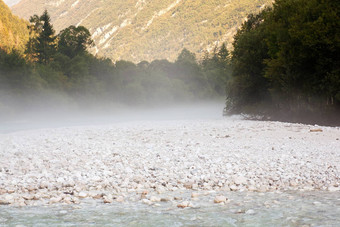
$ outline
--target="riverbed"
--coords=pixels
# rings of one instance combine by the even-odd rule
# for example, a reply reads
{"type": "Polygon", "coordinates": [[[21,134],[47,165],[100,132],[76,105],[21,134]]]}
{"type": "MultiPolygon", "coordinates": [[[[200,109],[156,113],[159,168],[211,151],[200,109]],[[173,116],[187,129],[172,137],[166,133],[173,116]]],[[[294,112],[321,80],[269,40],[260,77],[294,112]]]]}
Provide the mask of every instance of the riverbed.
{"type": "Polygon", "coordinates": [[[8,226],[16,225],[33,226],[50,224],[55,226],[64,225],[86,226],[90,225],[139,226],[273,226],[281,225],[296,226],[335,226],[339,225],[340,189],[339,173],[340,165],[340,128],[266,121],[250,121],[239,118],[220,118],[213,119],[137,121],[114,122],[110,124],[35,129],[2,133],[0,139],[0,225],[8,226]]]}

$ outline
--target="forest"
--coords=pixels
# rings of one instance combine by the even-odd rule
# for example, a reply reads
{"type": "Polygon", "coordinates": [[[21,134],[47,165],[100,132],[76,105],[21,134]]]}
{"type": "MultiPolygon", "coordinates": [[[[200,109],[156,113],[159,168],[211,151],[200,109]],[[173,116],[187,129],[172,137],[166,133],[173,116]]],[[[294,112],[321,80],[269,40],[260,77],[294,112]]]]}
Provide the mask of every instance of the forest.
{"type": "Polygon", "coordinates": [[[339,124],[340,96],[340,63],[339,59],[340,37],[339,2],[328,0],[277,0],[272,7],[267,7],[258,14],[250,14],[235,36],[232,50],[228,51],[225,44],[206,54],[203,59],[197,59],[195,54],[184,48],[173,63],[166,60],[142,61],[138,64],[122,60],[114,62],[110,59],[95,56],[88,50],[94,46],[89,30],[82,26],[69,26],[56,34],[47,11],[40,15],[35,15],[30,18],[28,29],[29,37],[24,48],[0,46],[0,113],[9,113],[19,106],[22,110],[42,108],[46,105],[60,108],[64,106],[87,109],[100,105],[104,108],[123,105],[138,106],[165,106],[175,103],[191,103],[205,100],[226,99],[225,114],[244,114],[268,119],[310,123],[315,122],[339,124]]]}
{"type": "Polygon", "coordinates": [[[56,35],[47,10],[41,15],[35,15],[30,18],[29,33],[29,39],[23,51],[12,49],[1,49],[0,54],[0,108],[2,113],[7,113],[11,111],[17,111],[17,107],[23,110],[50,107],[58,107],[69,106],[82,109],[96,108],[100,105],[103,109],[120,105],[137,106],[164,106],[176,103],[185,103],[215,99],[223,99],[225,95],[225,84],[230,72],[230,57],[225,45],[208,54],[199,64],[194,54],[184,48],[174,63],[166,60],[156,60],[151,62],[143,61],[137,64],[124,60],[113,62],[109,59],[94,56],[87,50],[94,45],[88,29],[82,26],[69,26],[56,35]]]}
{"type": "Polygon", "coordinates": [[[257,15],[249,15],[246,21],[238,31],[234,38],[231,63],[232,67],[232,78],[228,81],[227,88],[226,112],[230,114],[239,113],[246,113],[252,115],[259,115],[266,118],[302,122],[340,123],[340,39],[340,6],[339,1],[325,0],[276,0],[272,8],[267,8],[257,15]]]}

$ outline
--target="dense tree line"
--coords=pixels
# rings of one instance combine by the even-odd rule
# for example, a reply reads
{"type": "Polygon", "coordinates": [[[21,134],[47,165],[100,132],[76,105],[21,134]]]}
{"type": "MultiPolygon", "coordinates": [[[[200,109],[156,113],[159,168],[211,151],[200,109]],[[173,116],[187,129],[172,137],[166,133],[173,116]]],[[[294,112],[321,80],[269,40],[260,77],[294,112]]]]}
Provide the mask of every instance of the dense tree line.
{"type": "Polygon", "coordinates": [[[191,102],[225,97],[225,84],[230,74],[230,66],[229,53],[224,45],[213,53],[209,54],[199,63],[195,55],[186,49],[181,52],[175,62],[170,62],[166,60],[156,60],[152,62],[143,61],[137,64],[122,60],[114,63],[109,59],[96,57],[87,50],[93,46],[91,35],[85,27],[79,26],[71,26],[61,31],[56,35],[46,10],[41,16],[35,15],[30,18],[29,31],[30,35],[24,54],[17,51],[7,52],[0,49],[0,109],[9,109],[14,106],[32,107],[38,105],[45,105],[47,101],[54,106],[61,106],[65,104],[88,107],[100,103],[105,103],[105,106],[120,104],[135,105],[165,105],[175,102],[191,102]]]}
{"type": "Polygon", "coordinates": [[[308,116],[319,115],[326,118],[328,113],[334,114],[334,119],[339,120],[339,116],[335,114],[339,109],[340,105],[340,8],[339,1],[327,0],[276,0],[272,8],[267,8],[257,15],[249,15],[247,19],[237,33],[233,44],[232,61],[233,69],[232,78],[227,85],[227,112],[232,113],[244,113],[259,114],[281,118],[286,117],[299,120],[308,118],[308,116]]]}

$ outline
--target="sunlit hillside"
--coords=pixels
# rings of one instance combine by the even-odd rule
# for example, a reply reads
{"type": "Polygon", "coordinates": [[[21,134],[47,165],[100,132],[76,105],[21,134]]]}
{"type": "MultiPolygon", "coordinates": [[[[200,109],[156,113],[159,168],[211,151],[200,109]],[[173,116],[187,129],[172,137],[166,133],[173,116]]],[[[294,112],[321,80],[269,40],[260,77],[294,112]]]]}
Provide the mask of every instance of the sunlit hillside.
{"type": "Polygon", "coordinates": [[[23,50],[24,48],[25,43],[28,39],[28,31],[27,27],[28,23],[24,20],[20,19],[16,16],[13,15],[8,7],[3,1],[4,0],[0,0],[0,48],[3,49],[9,50],[13,48],[20,49],[18,50],[23,50]]]}
{"type": "Polygon", "coordinates": [[[24,0],[13,7],[13,13],[27,19],[33,14],[41,14],[44,9],[48,9],[56,30],[60,30],[70,25],[84,25],[89,29],[96,44],[95,52],[115,60],[125,59],[137,62],[141,60],[165,59],[174,60],[180,51],[185,47],[202,57],[206,50],[211,51],[215,46],[225,42],[231,43],[233,35],[249,13],[256,12],[268,5],[272,4],[272,0],[213,0],[209,1],[201,0],[190,1],[178,0],[136,0],[116,1],[112,0],[92,1],[66,0],[24,0]]]}

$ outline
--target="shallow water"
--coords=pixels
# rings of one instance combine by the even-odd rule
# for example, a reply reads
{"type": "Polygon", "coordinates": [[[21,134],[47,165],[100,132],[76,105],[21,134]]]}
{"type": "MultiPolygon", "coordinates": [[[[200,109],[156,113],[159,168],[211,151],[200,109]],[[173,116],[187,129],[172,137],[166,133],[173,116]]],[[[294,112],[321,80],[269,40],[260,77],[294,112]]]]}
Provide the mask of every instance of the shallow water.
{"type": "Polygon", "coordinates": [[[214,192],[204,195],[199,196],[198,200],[191,200],[190,191],[182,193],[168,193],[167,196],[179,196],[186,200],[190,199],[194,207],[182,209],[176,207],[180,201],[160,202],[155,206],[146,205],[139,201],[135,202],[129,200],[123,203],[104,204],[100,202],[92,200],[83,200],[80,205],[61,205],[34,207],[26,207],[22,208],[6,206],[0,207],[0,226],[14,226],[18,225],[25,226],[64,226],[304,226],[340,226],[340,192],[292,192],[276,193],[272,192],[262,193],[234,192],[218,193],[225,195],[229,198],[230,202],[225,205],[214,204],[213,200],[217,193],[214,192]]]}

